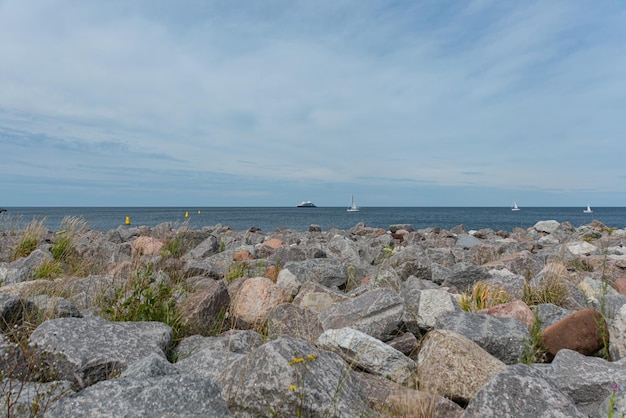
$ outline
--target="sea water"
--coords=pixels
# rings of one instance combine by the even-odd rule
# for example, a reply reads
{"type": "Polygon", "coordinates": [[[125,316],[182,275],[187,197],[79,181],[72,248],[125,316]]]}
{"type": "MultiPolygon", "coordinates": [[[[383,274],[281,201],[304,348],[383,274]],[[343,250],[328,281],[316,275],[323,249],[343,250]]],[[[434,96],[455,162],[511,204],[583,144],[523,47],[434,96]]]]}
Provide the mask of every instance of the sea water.
{"type": "Polygon", "coordinates": [[[81,217],[92,230],[107,231],[125,225],[128,216],[131,226],[155,226],[162,223],[171,223],[174,228],[186,224],[193,229],[200,229],[205,226],[224,225],[241,232],[255,226],[268,233],[280,228],[306,230],[313,224],[318,225],[324,230],[335,229],[348,229],[362,222],[367,226],[387,229],[394,224],[411,224],[416,229],[435,227],[450,229],[461,224],[468,230],[487,229],[511,231],[515,228],[527,228],[542,220],[566,221],[577,227],[597,220],[609,227],[626,228],[626,208],[616,207],[597,207],[591,214],[583,213],[583,207],[528,207],[516,212],[507,207],[364,207],[358,212],[348,212],[345,207],[298,208],[290,207],[13,207],[0,215],[0,230],[18,225],[23,226],[34,220],[42,220],[49,229],[57,231],[64,217],[81,217]]]}

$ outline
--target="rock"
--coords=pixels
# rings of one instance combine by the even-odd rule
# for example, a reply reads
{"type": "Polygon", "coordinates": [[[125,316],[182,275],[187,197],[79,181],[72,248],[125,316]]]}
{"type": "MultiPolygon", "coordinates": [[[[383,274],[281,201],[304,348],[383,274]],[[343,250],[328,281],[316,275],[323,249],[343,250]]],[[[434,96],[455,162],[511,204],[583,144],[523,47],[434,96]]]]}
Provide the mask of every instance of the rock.
{"type": "Polygon", "coordinates": [[[267,327],[268,337],[273,339],[285,336],[289,336],[309,342],[311,344],[315,344],[319,336],[323,332],[323,328],[315,313],[309,309],[296,305],[287,303],[277,306],[270,314],[268,318],[267,327]]]}
{"type": "Polygon", "coordinates": [[[317,347],[334,352],[343,357],[345,361],[353,367],[387,378],[404,386],[417,389],[417,366],[415,362],[394,348],[362,332],[349,328],[331,329],[321,334],[317,341],[317,347]]]}
{"type": "Polygon", "coordinates": [[[404,354],[405,356],[409,357],[417,351],[418,340],[415,335],[411,332],[406,332],[401,335],[387,342],[388,345],[404,354]]]}
{"type": "Polygon", "coordinates": [[[527,327],[519,321],[511,318],[499,318],[484,314],[476,314],[463,311],[456,311],[447,314],[437,320],[436,329],[445,329],[459,333],[477,344],[489,353],[506,364],[515,364],[523,357],[525,349],[525,342],[531,338],[527,327]]]}
{"type": "Polygon", "coordinates": [[[83,318],[62,318],[45,321],[35,329],[30,338],[30,343],[45,360],[45,366],[58,374],[59,379],[72,381],[82,388],[110,377],[124,370],[132,363],[152,353],[156,353],[164,357],[172,337],[172,330],[168,325],[157,322],[110,322],[94,316],[83,318]]]}
{"type": "Polygon", "coordinates": [[[41,318],[50,319],[66,317],[82,317],[80,310],[73,304],[66,299],[61,297],[50,297],[46,295],[38,295],[30,299],[30,300],[38,311],[41,318]]]}
{"type": "Polygon", "coordinates": [[[490,276],[487,269],[464,262],[455,265],[452,269],[449,276],[443,281],[442,286],[449,287],[458,291],[462,292],[473,286],[478,281],[490,278],[490,276]]]}
{"type": "Polygon", "coordinates": [[[541,417],[568,418],[582,418],[586,417],[577,408],[572,399],[557,386],[552,380],[544,378],[541,372],[522,364],[516,364],[492,376],[470,401],[461,417],[466,418],[500,417],[533,418],[541,417]]]}
{"type": "Polygon", "coordinates": [[[299,290],[302,285],[301,281],[287,269],[282,268],[279,272],[276,280],[276,284],[286,290],[293,297],[297,295],[299,290]]]}
{"type": "Polygon", "coordinates": [[[290,294],[283,288],[274,284],[271,280],[264,277],[255,277],[248,279],[244,282],[235,299],[233,307],[233,311],[238,324],[243,329],[253,329],[263,325],[271,311],[277,306],[290,300],[290,294]]]}
{"type": "Polygon", "coordinates": [[[623,391],[620,385],[612,385],[613,389],[613,393],[609,394],[602,403],[599,409],[598,417],[610,417],[608,416],[619,417],[626,416],[626,392],[623,391]]]}
{"type": "Polygon", "coordinates": [[[608,328],[600,313],[592,309],[584,309],[574,313],[544,329],[542,333],[543,343],[544,346],[553,357],[560,349],[568,349],[576,351],[584,355],[591,355],[603,348],[602,335],[608,336],[608,328]]]}
{"type": "Polygon", "coordinates": [[[12,262],[6,267],[6,271],[1,276],[3,285],[23,282],[32,279],[37,268],[41,266],[44,262],[54,260],[51,254],[38,248],[36,249],[26,257],[18,259],[12,262]]]}
{"type": "Polygon", "coordinates": [[[482,243],[480,240],[468,234],[460,234],[457,239],[456,245],[466,250],[481,245],[482,243]]]}
{"type": "Polygon", "coordinates": [[[475,343],[460,334],[446,330],[433,330],[426,334],[422,342],[417,358],[419,389],[438,394],[454,401],[459,404],[466,404],[487,381],[494,374],[504,370],[506,365],[488,353],[475,343]]]}
{"type": "Polygon", "coordinates": [[[180,374],[177,368],[167,360],[158,354],[152,353],[147,356],[133,363],[121,374],[120,378],[146,379],[146,378],[169,375],[180,374]]]}
{"type": "Polygon", "coordinates": [[[389,230],[393,235],[393,233],[397,233],[399,230],[403,230],[409,232],[413,232],[414,230],[413,225],[411,224],[393,224],[389,226],[389,230]]]}
{"type": "Polygon", "coordinates": [[[217,237],[211,235],[205,239],[199,244],[190,251],[183,257],[185,260],[196,259],[201,259],[209,257],[219,252],[220,246],[217,237]]]}
{"type": "Polygon", "coordinates": [[[539,319],[541,323],[541,327],[540,327],[542,331],[549,326],[574,313],[576,311],[565,309],[550,303],[544,303],[538,305],[534,307],[534,313],[539,319]]]}
{"type": "Polygon", "coordinates": [[[207,286],[202,288],[191,294],[178,305],[178,310],[181,316],[181,323],[195,333],[204,334],[209,334],[213,332],[224,325],[223,322],[231,301],[225,280],[210,281],[207,286]]]}
{"type": "Polygon", "coordinates": [[[52,404],[59,399],[72,393],[71,382],[65,381],[56,381],[44,383],[26,381],[19,379],[0,379],[0,390],[2,394],[0,397],[0,409],[3,413],[2,417],[40,417],[45,408],[52,404]],[[10,404],[6,403],[10,400],[10,404]]]}
{"type": "Polygon", "coordinates": [[[597,254],[601,251],[599,248],[587,242],[577,242],[573,243],[566,244],[569,251],[573,254],[578,256],[585,255],[587,256],[597,254]]]}
{"type": "Polygon", "coordinates": [[[337,302],[342,302],[350,299],[343,294],[323,286],[315,282],[307,281],[300,288],[292,303],[301,307],[309,309],[318,314],[328,309],[337,302]]]}
{"type": "Polygon", "coordinates": [[[222,388],[222,394],[234,416],[251,417],[264,416],[269,414],[279,416],[320,416],[348,417],[373,415],[357,379],[343,359],[338,355],[315,347],[303,341],[287,337],[266,343],[243,358],[226,365],[218,381],[222,388]]]}
{"type": "Polygon", "coordinates": [[[613,286],[614,288],[619,294],[626,295],[626,278],[620,277],[619,277],[614,280],[613,286]]]}
{"type": "Polygon", "coordinates": [[[131,244],[132,251],[134,255],[140,256],[144,255],[153,256],[159,255],[164,246],[164,243],[152,237],[146,236],[140,236],[135,239],[131,244]]]}
{"type": "Polygon", "coordinates": [[[540,221],[536,223],[533,227],[536,231],[550,234],[556,231],[560,225],[559,221],[553,220],[547,220],[543,221],[540,221]]]}
{"type": "Polygon", "coordinates": [[[521,251],[505,255],[494,261],[485,264],[484,267],[490,269],[498,269],[505,268],[511,272],[522,277],[527,277],[527,275],[536,276],[544,267],[544,261],[527,250],[521,251]]]}
{"type": "Polygon", "coordinates": [[[515,301],[480,310],[476,313],[484,313],[492,316],[504,318],[513,318],[518,320],[529,327],[535,322],[535,316],[530,308],[522,300],[515,300],[515,301]]]}
{"type": "Polygon", "coordinates": [[[64,398],[57,402],[45,413],[45,417],[83,417],[106,416],[116,417],[129,416],[137,417],[170,416],[188,417],[193,416],[228,417],[232,416],[225,401],[220,395],[220,388],[209,379],[192,375],[168,375],[141,379],[121,378],[100,382],[79,392],[64,398]]]}
{"type": "Polygon", "coordinates": [[[33,308],[33,303],[23,299],[22,298],[4,293],[0,293],[0,331],[6,332],[14,326],[21,324],[24,318],[33,308]]]}
{"type": "Polygon", "coordinates": [[[379,288],[367,292],[359,296],[341,303],[337,303],[319,314],[319,318],[324,330],[344,328],[349,327],[367,334],[384,342],[397,336],[404,311],[403,300],[393,290],[379,288]]]}
{"type": "MultiPolygon", "coordinates": [[[[420,292],[415,319],[419,328],[426,331],[435,327],[438,319],[450,313],[461,310],[458,303],[450,293],[441,289],[427,289],[420,292]]],[[[407,301],[407,309],[412,306],[411,302],[407,301]]]]}
{"type": "Polygon", "coordinates": [[[624,305],[618,312],[613,319],[609,321],[608,328],[608,332],[610,337],[609,348],[610,357],[612,361],[617,361],[625,357],[626,357],[626,305],[624,305]]]}
{"type": "Polygon", "coordinates": [[[579,410],[587,416],[595,416],[603,401],[611,392],[611,386],[617,383],[622,385],[626,380],[626,361],[610,362],[598,357],[589,357],[568,349],[563,349],[558,352],[551,364],[547,365],[540,365],[539,369],[544,375],[555,383],[561,390],[572,398],[579,410]]]}
{"type": "Polygon", "coordinates": [[[371,407],[382,412],[381,416],[386,417],[411,417],[456,418],[464,411],[461,407],[448,399],[431,393],[410,389],[383,377],[363,372],[355,373],[368,400],[371,407]]]}
{"type": "Polygon", "coordinates": [[[328,287],[340,287],[346,283],[346,277],[345,268],[341,261],[334,259],[317,258],[301,261],[287,262],[283,267],[293,273],[300,281],[312,281],[328,287]]]}
{"type": "Polygon", "coordinates": [[[232,258],[233,256],[233,261],[249,261],[254,259],[254,257],[250,251],[246,250],[241,250],[233,253],[232,258]]]}

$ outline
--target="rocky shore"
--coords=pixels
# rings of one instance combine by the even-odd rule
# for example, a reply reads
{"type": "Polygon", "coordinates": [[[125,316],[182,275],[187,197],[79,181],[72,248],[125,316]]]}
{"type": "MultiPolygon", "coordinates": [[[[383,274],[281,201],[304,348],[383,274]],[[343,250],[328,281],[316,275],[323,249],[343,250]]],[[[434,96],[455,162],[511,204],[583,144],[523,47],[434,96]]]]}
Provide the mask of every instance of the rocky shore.
{"type": "Polygon", "coordinates": [[[327,230],[312,224],[308,230],[236,231],[222,224],[195,230],[169,224],[147,227],[121,227],[104,233],[91,230],[78,219],[69,219],[59,231],[48,231],[35,224],[23,231],[1,230],[0,249],[0,407],[6,416],[85,417],[260,417],[620,417],[626,408],[626,307],[626,229],[613,229],[596,222],[576,228],[566,222],[542,221],[530,228],[506,231],[427,228],[414,231],[412,225],[392,225],[386,230],[359,224],[348,230],[327,230]]]}

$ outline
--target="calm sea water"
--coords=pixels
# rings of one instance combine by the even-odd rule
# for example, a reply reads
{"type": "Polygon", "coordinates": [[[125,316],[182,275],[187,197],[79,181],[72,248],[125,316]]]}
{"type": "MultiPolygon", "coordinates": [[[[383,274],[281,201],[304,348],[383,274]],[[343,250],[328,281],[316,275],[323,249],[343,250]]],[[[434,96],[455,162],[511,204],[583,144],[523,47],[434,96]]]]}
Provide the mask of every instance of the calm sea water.
{"type": "Polygon", "coordinates": [[[515,227],[527,228],[542,220],[568,221],[575,227],[597,220],[610,227],[626,228],[626,208],[610,207],[593,208],[593,214],[585,214],[582,207],[529,207],[516,212],[506,207],[365,207],[358,212],[348,213],[345,207],[307,208],[282,207],[96,207],[17,207],[0,214],[0,229],[8,229],[17,225],[23,226],[35,219],[45,219],[45,224],[52,230],[56,230],[65,216],[82,217],[93,230],[107,231],[125,224],[126,216],[130,217],[131,226],[154,226],[167,221],[176,226],[186,222],[194,229],[220,224],[241,231],[255,226],[269,233],[279,227],[306,231],[311,224],[318,224],[324,231],[331,228],[348,229],[361,222],[370,227],[388,228],[391,224],[406,223],[411,224],[417,229],[437,226],[446,229],[462,224],[469,230],[487,228],[510,231],[515,227]]]}

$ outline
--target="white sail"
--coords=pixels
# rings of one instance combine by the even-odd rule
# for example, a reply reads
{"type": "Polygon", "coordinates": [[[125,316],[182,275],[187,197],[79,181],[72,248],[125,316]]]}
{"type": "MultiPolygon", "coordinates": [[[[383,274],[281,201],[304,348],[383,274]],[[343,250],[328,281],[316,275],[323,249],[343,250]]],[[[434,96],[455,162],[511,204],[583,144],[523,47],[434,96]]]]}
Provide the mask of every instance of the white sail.
{"type": "Polygon", "coordinates": [[[352,196],[352,201],[351,206],[346,210],[349,212],[358,212],[359,210],[358,205],[357,207],[354,200],[354,196],[352,196]]]}

